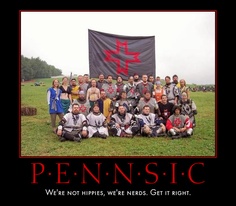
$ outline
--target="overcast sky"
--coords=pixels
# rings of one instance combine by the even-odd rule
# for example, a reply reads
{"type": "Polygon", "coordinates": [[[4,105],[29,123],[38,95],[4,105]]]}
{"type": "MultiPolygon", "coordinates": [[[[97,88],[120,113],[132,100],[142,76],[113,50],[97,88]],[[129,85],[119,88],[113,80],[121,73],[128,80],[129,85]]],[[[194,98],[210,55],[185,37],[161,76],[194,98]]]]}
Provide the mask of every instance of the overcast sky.
{"type": "Polygon", "coordinates": [[[156,75],[163,79],[168,75],[172,77],[176,73],[180,79],[185,79],[188,84],[215,84],[215,55],[216,51],[215,42],[215,29],[216,25],[215,16],[215,11],[175,12],[156,11],[148,12],[90,12],[86,11],[66,12],[33,12],[21,11],[21,54],[29,58],[39,58],[48,64],[62,70],[63,74],[69,76],[71,71],[75,75],[89,73],[88,34],[89,29],[101,32],[120,35],[135,36],[155,36],[156,71],[156,75]]]}

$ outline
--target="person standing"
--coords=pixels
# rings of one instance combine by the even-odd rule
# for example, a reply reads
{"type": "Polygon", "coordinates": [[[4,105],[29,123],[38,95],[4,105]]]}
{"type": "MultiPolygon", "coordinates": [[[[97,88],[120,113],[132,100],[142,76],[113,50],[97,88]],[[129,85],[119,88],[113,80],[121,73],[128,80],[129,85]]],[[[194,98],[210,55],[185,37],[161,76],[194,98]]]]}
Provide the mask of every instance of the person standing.
{"type": "Polygon", "coordinates": [[[61,102],[61,101],[60,97],[62,92],[59,88],[59,83],[58,79],[54,79],[52,82],[52,86],[51,87],[47,89],[47,101],[49,109],[49,112],[51,120],[51,124],[53,132],[56,133],[56,116],[58,116],[60,120],[63,118],[64,112],[61,102]]]}
{"type": "Polygon", "coordinates": [[[158,102],[162,101],[161,100],[162,95],[165,93],[165,92],[161,86],[161,82],[160,81],[156,81],[158,82],[155,82],[155,86],[156,84],[154,91],[153,92],[153,96],[156,100],[158,102]]]}
{"type": "Polygon", "coordinates": [[[107,83],[107,81],[105,79],[104,74],[99,74],[99,76],[97,82],[97,87],[101,92],[102,86],[102,85],[107,83]]]}
{"type": "Polygon", "coordinates": [[[133,76],[134,78],[134,83],[136,87],[140,82],[142,82],[142,81],[139,76],[140,75],[136,73],[135,72],[133,76]]]}
{"type": "Polygon", "coordinates": [[[119,100],[121,98],[121,94],[123,90],[123,88],[125,84],[123,81],[123,78],[121,76],[117,76],[116,83],[115,82],[117,89],[116,88],[116,93],[117,95],[116,100],[119,100]]]}
{"type": "Polygon", "coordinates": [[[183,79],[181,79],[180,82],[180,95],[179,102],[182,98],[182,93],[184,93],[184,91],[187,95],[187,99],[190,99],[190,88],[186,85],[186,81],[183,79]]]}
{"type": "Polygon", "coordinates": [[[70,83],[71,87],[70,85],[71,89],[71,96],[72,102],[78,99],[79,97],[79,86],[78,86],[75,78],[72,78],[70,83]]]}
{"type": "Polygon", "coordinates": [[[96,81],[97,80],[93,79],[91,81],[91,86],[92,87],[88,88],[86,96],[86,98],[90,103],[90,107],[92,108],[93,106],[100,97],[100,90],[98,89],[96,85],[97,85],[96,81]]]}
{"type": "Polygon", "coordinates": [[[71,88],[68,83],[68,79],[67,77],[63,77],[62,80],[62,86],[61,84],[59,88],[62,92],[60,97],[62,105],[64,112],[64,114],[68,113],[69,108],[72,103],[71,92],[71,88]]]}
{"type": "Polygon", "coordinates": [[[116,101],[117,97],[117,86],[114,82],[113,84],[113,79],[112,75],[108,75],[107,78],[106,82],[108,83],[104,84],[103,83],[101,90],[104,90],[106,92],[106,96],[112,100],[114,102],[116,101]]]}
{"type": "Polygon", "coordinates": [[[180,84],[178,80],[178,75],[174,74],[172,77],[172,84],[176,85],[178,89],[179,87],[180,89],[180,84]]]}
{"type": "Polygon", "coordinates": [[[144,74],[143,76],[142,74],[142,82],[141,82],[137,85],[136,90],[140,97],[140,98],[146,96],[144,95],[147,91],[150,92],[151,96],[153,95],[154,87],[154,85],[150,82],[148,82],[148,76],[144,74]]]}
{"type": "Polygon", "coordinates": [[[170,76],[166,76],[165,79],[165,86],[164,84],[163,88],[167,97],[168,102],[170,102],[174,104],[175,105],[177,105],[179,97],[179,89],[176,85],[175,83],[171,83],[171,79],[170,76]]]}
{"type": "Polygon", "coordinates": [[[123,90],[126,92],[127,96],[127,100],[132,103],[131,104],[133,108],[132,107],[132,111],[134,111],[138,104],[139,98],[138,94],[136,90],[136,85],[134,83],[134,78],[133,76],[129,76],[128,82],[124,85],[123,90]]]}
{"type": "Polygon", "coordinates": [[[83,75],[78,75],[77,79],[78,77],[78,83],[79,89],[80,91],[84,91],[86,97],[88,87],[88,83],[85,82],[84,77],[83,75]]]}

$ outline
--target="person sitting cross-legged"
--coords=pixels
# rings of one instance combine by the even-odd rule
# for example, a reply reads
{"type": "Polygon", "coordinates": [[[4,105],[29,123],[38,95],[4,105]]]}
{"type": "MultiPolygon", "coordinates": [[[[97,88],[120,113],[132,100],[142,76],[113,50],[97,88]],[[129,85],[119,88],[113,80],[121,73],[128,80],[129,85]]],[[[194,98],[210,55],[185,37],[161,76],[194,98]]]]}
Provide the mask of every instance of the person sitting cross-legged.
{"type": "Polygon", "coordinates": [[[166,129],[164,124],[161,122],[163,121],[158,118],[158,115],[150,112],[150,107],[149,105],[145,105],[142,110],[142,113],[138,115],[137,116],[137,117],[139,120],[140,125],[141,129],[141,135],[144,136],[151,137],[155,137],[166,136],[166,132],[165,134],[166,129]]]}
{"type": "Polygon", "coordinates": [[[179,105],[175,105],[173,109],[173,111],[174,113],[168,118],[166,123],[167,135],[173,139],[175,138],[186,137],[190,137],[193,133],[193,126],[188,116],[181,114],[181,108],[179,105]]]}
{"type": "Polygon", "coordinates": [[[65,114],[61,121],[60,120],[59,125],[56,132],[59,139],[62,142],[67,140],[79,142],[83,139],[88,138],[88,130],[87,125],[88,123],[86,118],[84,114],[79,113],[79,104],[76,100],[76,102],[72,103],[72,111],[69,113],[65,114]]]}
{"type": "Polygon", "coordinates": [[[111,117],[111,119],[108,125],[109,127],[109,132],[112,136],[121,137],[134,137],[139,131],[139,125],[136,120],[135,116],[132,114],[127,112],[125,107],[124,105],[120,105],[119,104],[117,113],[113,114],[111,117]]]}

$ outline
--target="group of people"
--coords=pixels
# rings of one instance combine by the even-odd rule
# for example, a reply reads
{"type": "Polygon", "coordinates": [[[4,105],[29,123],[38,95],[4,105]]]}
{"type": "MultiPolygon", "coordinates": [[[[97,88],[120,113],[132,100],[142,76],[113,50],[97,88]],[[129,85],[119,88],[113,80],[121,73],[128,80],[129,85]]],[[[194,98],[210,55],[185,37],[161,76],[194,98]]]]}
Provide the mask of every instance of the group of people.
{"type": "Polygon", "coordinates": [[[149,76],[144,74],[140,77],[137,73],[128,77],[128,81],[124,82],[121,76],[117,76],[114,80],[112,75],[108,75],[106,79],[103,74],[98,75],[98,80],[94,79],[89,79],[89,74],[77,76],[78,84],[74,77],[69,81],[68,77],[63,77],[61,84],[57,78],[52,81],[52,85],[47,91],[47,99],[51,121],[52,130],[58,136],[60,141],[70,140],[79,142],[83,139],[94,137],[106,139],[108,136],[127,137],[141,136],[148,137],[156,137],[167,136],[173,139],[183,137],[189,137],[193,134],[193,130],[196,125],[195,115],[197,114],[197,108],[195,102],[190,97],[190,92],[185,80],[181,79],[179,82],[177,74],[172,76],[172,82],[170,76],[165,76],[165,84],[161,85],[160,77],[149,76]],[[59,125],[56,125],[56,117],[59,116],[59,125]]]}

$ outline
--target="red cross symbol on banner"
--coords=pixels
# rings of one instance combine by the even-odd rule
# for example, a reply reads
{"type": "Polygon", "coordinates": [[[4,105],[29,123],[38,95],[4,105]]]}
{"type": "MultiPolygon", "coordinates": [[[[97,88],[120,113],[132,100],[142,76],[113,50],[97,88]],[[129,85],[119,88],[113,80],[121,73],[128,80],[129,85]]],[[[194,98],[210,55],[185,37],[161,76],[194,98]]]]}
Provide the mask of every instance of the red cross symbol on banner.
{"type": "Polygon", "coordinates": [[[129,63],[137,63],[141,62],[139,58],[138,57],[140,54],[140,52],[132,52],[128,51],[128,43],[129,42],[125,41],[123,43],[118,40],[116,40],[116,50],[105,50],[106,58],[105,56],[105,61],[108,61],[115,62],[117,66],[116,68],[118,76],[121,73],[128,75],[129,65],[129,63]],[[121,47],[124,47],[124,55],[125,55],[127,59],[124,60],[124,67],[121,66],[121,59],[119,58],[113,58],[112,55],[114,54],[118,55],[121,54],[121,47]]]}

